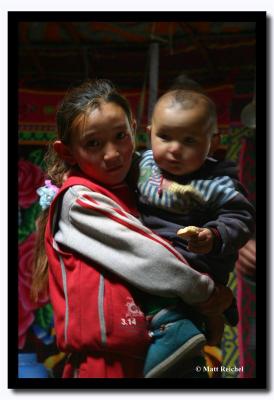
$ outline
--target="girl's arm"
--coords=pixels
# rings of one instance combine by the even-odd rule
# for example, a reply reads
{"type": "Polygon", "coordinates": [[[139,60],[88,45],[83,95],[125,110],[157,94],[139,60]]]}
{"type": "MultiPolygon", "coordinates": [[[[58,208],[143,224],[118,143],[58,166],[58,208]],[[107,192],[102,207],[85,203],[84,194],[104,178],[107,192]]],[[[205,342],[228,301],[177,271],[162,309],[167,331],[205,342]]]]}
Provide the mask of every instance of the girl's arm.
{"type": "Polygon", "coordinates": [[[58,244],[77,252],[128,282],[143,291],[164,297],[179,297],[189,305],[206,301],[214,290],[214,283],[211,278],[196,271],[186,264],[184,259],[167,241],[156,235],[142,224],[139,220],[124,211],[117,203],[103,195],[80,186],[68,189],[64,196],[59,223],[59,229],[55,235],[55,239],[58,244]]]}

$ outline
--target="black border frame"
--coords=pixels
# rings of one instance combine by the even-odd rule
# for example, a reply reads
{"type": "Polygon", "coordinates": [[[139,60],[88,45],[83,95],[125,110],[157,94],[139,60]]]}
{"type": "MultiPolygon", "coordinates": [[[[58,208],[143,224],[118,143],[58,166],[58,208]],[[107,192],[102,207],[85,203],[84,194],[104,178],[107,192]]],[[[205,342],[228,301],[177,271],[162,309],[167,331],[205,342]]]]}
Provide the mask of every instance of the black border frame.
{"type": "MultiPolygon", "coordinates": [[[[17,192],[17,164],[14,160],[14,135],[18,128],[17,118],[18,114],[18,23],[26,21],[88,21],[92,20],[101,21],[173,21],[177,20],[188,21],[256,21],[256,68],[258,80],[257,85],[257,131],[261,133],[257,144],[257,156],[262,160],[260,164],[261,173],[257,185],[259,196],[257,201],[260,212],[257,229],[265,233],[267,204],[262,194],[266,194],[267,182],[267,156],[265,135],[268,125],[266,115],[266,81],[267,73],[266,64],[269,47],[267,40],[269,26],[266,11],[237,11],[233,12],[205,11],[190,12],[178,11],[153,11],[137,12],[119,11],[69,12],[65,11],[53,12],[29,12],[8,11],[8,18],[8,181],[8,257],[9,261],[8,274],[8,384],[8,388],[19,389],[99,389],[103,390],[116,389],[189,389],[234,389],[264,389],[268,387],[267,346],[268,339],[267,332],[269,328],[267,321],[267,296],[268,290],[266,276],[264,267],[257,276],[257,287],[258,291],[257,300],[257,330],[257,377],[253,379],[240,379],[236,378],[218,379],[154,379],[150,380],[140,379],[29,379],[17,379],[17,335],[18,329],[17,288],[18,278],[14,271],[14,266],[18,263],[17,244],[17,192]]],[[[258,260],[266,266],[266,238],[263,234],[257,240],[258,260]]]]}

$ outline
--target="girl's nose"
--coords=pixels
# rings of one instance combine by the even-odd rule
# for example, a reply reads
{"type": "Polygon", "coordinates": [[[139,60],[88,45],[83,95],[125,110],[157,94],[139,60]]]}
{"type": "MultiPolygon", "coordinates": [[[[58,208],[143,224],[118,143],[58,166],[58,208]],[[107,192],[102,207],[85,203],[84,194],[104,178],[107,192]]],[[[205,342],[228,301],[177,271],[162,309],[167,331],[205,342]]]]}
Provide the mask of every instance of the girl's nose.
{"type": "Polygon", "coordinates": [[[115,146],[110,145],[105,149],[104,160],[107,164],[108,163],[114,162],[120,158],[120,154],[117,147],[115,146]]]}

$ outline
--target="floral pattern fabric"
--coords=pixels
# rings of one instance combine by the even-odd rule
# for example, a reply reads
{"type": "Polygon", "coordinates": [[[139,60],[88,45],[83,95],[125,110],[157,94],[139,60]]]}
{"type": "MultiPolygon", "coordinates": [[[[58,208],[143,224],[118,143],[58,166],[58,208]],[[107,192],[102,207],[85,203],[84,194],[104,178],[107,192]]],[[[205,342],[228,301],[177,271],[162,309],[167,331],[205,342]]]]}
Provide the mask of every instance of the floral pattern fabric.
{"type": "Polygon", "coordinates": [[[19,315],[19,319],[18,346],[21,350],[24,346],[26,338],[26,334],[28,330],[32,324],[35,318],[35,310],[48,302],[48,297],[46,297],[39,299],[39,302],[34,302],[31,298],[30,290],[31,286],[32,278],[32,265],[34,253],[35,233],[32,233],[24,242],[19,245],[19,254],[18,295],[19,315]]]}
{"type": "Polygon", "coordinates": [[[36,190],[42,185],[44,180],[44,176],[43,172],[40,167],[32,163],[27,160],[20,159],[18,164],[19,172],[18,176],[19,196],[19,206],[25,209],[29,207],[38,200],[38,196],[36,190]]]}

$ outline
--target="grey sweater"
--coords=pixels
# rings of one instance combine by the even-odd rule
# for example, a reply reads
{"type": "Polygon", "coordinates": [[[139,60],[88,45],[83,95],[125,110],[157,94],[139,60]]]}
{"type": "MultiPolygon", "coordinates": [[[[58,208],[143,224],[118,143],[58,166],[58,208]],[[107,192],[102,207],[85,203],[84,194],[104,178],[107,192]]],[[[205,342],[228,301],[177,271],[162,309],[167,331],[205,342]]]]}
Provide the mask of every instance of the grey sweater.
{"type": "Polygon", "coordinates": [[[68,189],[63,197],[54,237],[58,244],[79,254],[93,262],[100,264],[104,269],[117,275],[131,285],[149,294],[170,298],[179,298],[189,304],[199,303],[207,300],[214,289],[214,282],[210,277],[195,270],[186,264],[184,259],[167,241],[156,235],[149,229],[143,225],[141,221],[124,210],[118,203],[102,194],[90,190],[83,186],[77,185],[68,189]]]}

